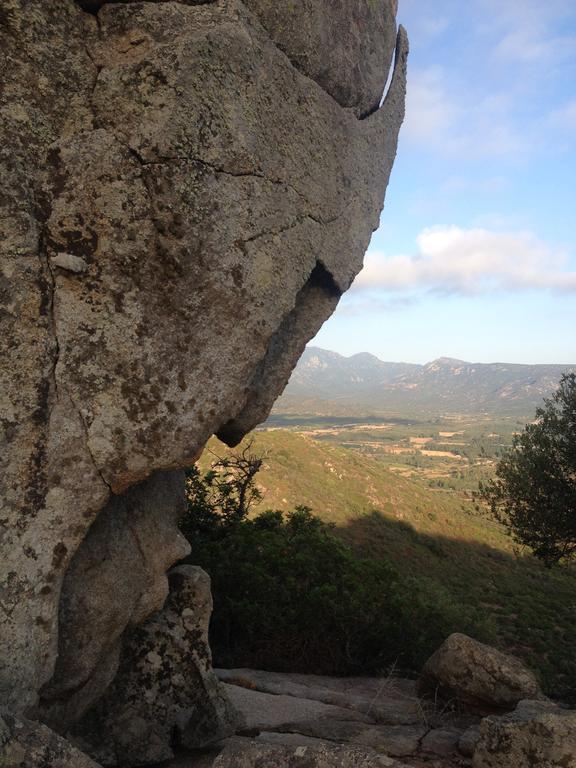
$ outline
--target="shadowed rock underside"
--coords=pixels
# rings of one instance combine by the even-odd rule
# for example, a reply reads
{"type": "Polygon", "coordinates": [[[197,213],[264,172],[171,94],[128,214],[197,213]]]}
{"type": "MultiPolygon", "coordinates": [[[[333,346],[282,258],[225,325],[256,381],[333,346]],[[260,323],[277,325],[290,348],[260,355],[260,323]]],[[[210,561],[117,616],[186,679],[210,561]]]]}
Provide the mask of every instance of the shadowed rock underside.
{"type": "Polygon", "coordinates": [[[333,310],[359,270],[372,231],[377,227],[404,111],[406,36],[399,31],[394,75],[382,107],[378,109],[395,38],[394,2],[301,3],[298,30],[286,34],[286,15],[264,0],[195,2],[74,2],[70,0],[0,0],[0,43],[4,59],[0,97],[0,206],[2,379],[0,389],[1,467],[0,700],[17,712],[38,712],[40,692],[46,717],[64,732],[103,692],[115,675],[123,633],[158,610],[166,594],[166,570],[184,554],[176,529],[181,468],[192,463],[212,433],[233,443],[265,417],[305,346],[333,310]],[[81,574],[105,550],[108,567],[83,590],[66,572],[81,574]],[[322,43],[341,51],[320,73],[317,52],[322,43]],[[83,638],[82,626],[88,617],[99,616],[97,640],[83,638]],[[131,588],[129,572],[135,563],[145,577],[131,588]],[[155,515],[147,500],[159,497],[155,515]]]}

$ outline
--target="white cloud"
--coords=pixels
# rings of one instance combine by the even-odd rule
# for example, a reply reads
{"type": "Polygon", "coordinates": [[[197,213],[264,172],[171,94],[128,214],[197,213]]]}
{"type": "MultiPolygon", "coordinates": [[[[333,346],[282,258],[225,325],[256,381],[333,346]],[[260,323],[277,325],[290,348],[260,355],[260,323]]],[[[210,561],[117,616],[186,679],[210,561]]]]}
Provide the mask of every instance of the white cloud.
{"type": "Polygon", "coordinates": [[[408,294],[423,291],[469,295],[492,293],[498,291],[550,290],[567,292],[576,291],[576,271],[570,271],[567,252],[560,250],[553,250],[529,232],[497,232],[481,228],[438,227],[423,230],[417,239],[418,252],[411,255],[398,255],[387,258],[381,252],[369,252],[364,269],[355,281],[353,291],[355,295],[370,292],[400,292],[408,294]]]}
{"type": "Polygon", "coordinates": [[[512,119],[513,108],[508,95],[503,93],[469,99],[460,90],[460,84],[453,81],[453,75],[439,67],[410,71],[407,93],[406,118],[401,136],[414,144],[446,154],[473,157],[485,155],[508,157],[526,152],[531,142],[527,130],[519,131],[512,119]],[[451,93],[456,85],[456,93],[451,93]]]}
{"type": "Polygon", "coordinates": [[[489,176],[485,178],[475,178],[456,175],[452,175],[445,179],[440,188],[441,192],[450,195],[473,191],[494,192],[500,191],[510,186],[510,180],[506,176],[498,175],[489,176]]]}
{"type": "Polygon", "coordinates": [[[549,64],[558,65],[565,57],[573,55],[575,38],[573,34],[566,34],[565,19],[573,16],[574,8],[572,0],[508,0],[504,3],[499,0],[480,0],[480,4],[491,17],[493,29],[497,29],[501,36],[495,48],[495,54],[505,60],[522,64],[544,67],[549,64]]]}
{"type": "Polygon", "coordinates": [[[403,130],[410,138],[416,141],[433,142],[444,141],[445,137],[452,131],[459,116],[459,110],[456,105],[452,103],[445,91],[443,71],[439,68],[430,68],[425,70],[416,71],[409,73],[409,82],[407,90],[406,113],[406,118],[403,130]]]}
{"type": "Polygon", "coordinates": [[[564,104],[551,114],[551,126],[560,129],[561,131],[572,132],[576,130],[576,99],[575,99],[564,104]]]}

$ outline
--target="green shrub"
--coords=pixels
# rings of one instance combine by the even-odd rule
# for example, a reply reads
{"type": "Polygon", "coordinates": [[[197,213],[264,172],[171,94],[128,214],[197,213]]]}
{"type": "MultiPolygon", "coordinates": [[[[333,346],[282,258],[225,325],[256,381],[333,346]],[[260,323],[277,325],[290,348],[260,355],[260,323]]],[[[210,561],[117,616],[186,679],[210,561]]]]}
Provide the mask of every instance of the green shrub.
{"type": "Polygon", "coordinates": [[[190,561],[201,566],[211,575],[214,609],[211,625],[211,643],[216,665],[231,667],[243,666],[282,671],[295,671],[337,675],[380,673],[393,666],[416,670],[452,631],[469,629],[462,606],[455,605],[443,590],[421,579],[403,579],[386,560],[361,557],[333,533],[333,528],[314,516],[309,508],[300,506],[291,512],[267,511],[250,519],[247,508],[236,514],[229,508],[234,499],[240,501],[238,478],[247,474],[234,472],[232,458],[224,469],[230,487],[223,492],[228,506],[225,515],[213,506],[214,499],[223,495],[213,470],[202,478],[196,468],[190,473],[188,486],[189,508],[181,527],[193,546],[190,561]]]}
{"type": "Polygon", "coordinates": [[[480,484],[479,496],[487,502],[495,519],[504,525],[517,543],[530,549],[547,567],[576,558],[576,373],[564,374],[553,397],[544,400],[544,406],[536,410],[536,420],[514,436],[512,447],[504,452],[496,467],[496,477],[485,484],[480,484]]]}

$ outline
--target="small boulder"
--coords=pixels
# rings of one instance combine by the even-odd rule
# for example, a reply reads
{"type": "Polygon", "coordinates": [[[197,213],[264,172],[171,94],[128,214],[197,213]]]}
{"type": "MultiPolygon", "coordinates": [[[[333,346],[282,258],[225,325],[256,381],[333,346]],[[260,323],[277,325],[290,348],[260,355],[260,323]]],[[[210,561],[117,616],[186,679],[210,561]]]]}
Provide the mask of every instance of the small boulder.
{"type": "Polygon", "coordinates": [[[0,712],[0,767],[5,768],[39,768],[44,765],[53,768],[100,768],[97,764],[67,741],[44,725],[22,718],[16,718],[5,712],[0,712]]]}
{"type": "Polygon", "coordinates": [[[176,747],[191,749],[201,748],[233,734],[239,722],[238,715],[213,671],[208,640],[208,626],[212,608],[210,578],[201,568],[189,565],[179,565],[169,572],[170,594],[163,609],[131,633],[124,643],[117,676],[106,693],[74,729],[74,734],[87,751],[104,765],[140,766],[170,760],[176,747]]]}
{"type": "Polygon", "coordinates": [[[544,698],[535,676],[518,659],[479,642],[463,634],[456,633],[451,635],[427,661],[422,671],[419,686],[420,693],[438,696],[445,700],[454,700],[470,710],[485,714],[511,711],[521,699],[538,699],[544,698]]]}
{"type": "Polygon", "coordinates": [[[514,712],[500,717],[493,716],[483,719],[480,729],[480,738],[474,753],[473,768],[564,768],[576,768],[576,711],[561,709],[548,702],[534,701],[521,701],[514,712]]]}

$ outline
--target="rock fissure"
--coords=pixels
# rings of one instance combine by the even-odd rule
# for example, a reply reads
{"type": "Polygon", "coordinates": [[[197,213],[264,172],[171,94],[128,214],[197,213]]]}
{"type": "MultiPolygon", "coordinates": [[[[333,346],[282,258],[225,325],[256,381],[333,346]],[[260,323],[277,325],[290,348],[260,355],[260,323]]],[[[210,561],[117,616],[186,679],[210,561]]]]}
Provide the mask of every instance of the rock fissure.
{"type": "Polygon", "coordinates": [[[89,428],[81,409],[75,400],[70,390],[68,388],[66,391],[70,401],[74,408],[78,416],[78,420],[84,434],[85,440],[84,442],[86,450],[97,474],[110,495],[114,493],[113,491],[112,484],[106,479],[102,470],[97,461],[92,449],[91,444],[89,428]]]}
{"type": "MultiPolygon", "coordinates": [[[[0,45],[22,53],[8,56],[3,76],[14,104],[22,105],[28,120],[8,115],[2,139],[16,153],[0,203],[1,242],[9,249],[9,313],[2,317],[2,338],[10,340],[6,364],[11,423],[18,424],[0,454],[7,463],[7,537],[0,543],[1,585],[12,609],[0,621],[0,690],[16,714],[34,706],[52,670],[56,670],[49,694],[59,697],[46,716],[66,727],[98,701],[113,682],[120,640],[165,601],[165,571],[187,551],[174,520],[182,500],[183,478],[162,469],[189,465],[214,431],[233,443],[266,417],[306,344],[332,312],[360,267],[372,232],[378,223],[404,112],[405,46],[402,37],[391,86],[379,115],[359,120],[381,97],[390,41],[397,35],[391,0],[363,5],[357,19],[348,1],[322,0],[288,4],[258,0],[206,3],[204,12],[184,13],[181,2],[127,2],[92,18],[79,9],[97,11],[105,2],[50,3],[31,0],[10,4],[9,30],[0,27],[0,45]],[[35,223],[26,211],[37,211],[49,190],[39,259],[35,223]]],[[[104,716],[93,719],[93,743],[105,744],[114,724],[104,716]]],[[[171,710],[159,740],[170,742],[176,710],[171,710]]],[[[151,671],[134,680],[134,699],[151,671]]],[[[193,704],[183,694],[182,707],[193,718],[193,704]]],[[[140,756],[153,762],[150,743],[140,756]]],[[[162,623],[162,633],[179,620],[162,623]]]]}
{"type": "MultiPolygon", "coordinates": [[[[116,137],[137,161],[143,166],[167,165],[177,163],[196,163],[215,172],[216,173],[237,178],[254,178],[259,179],[273,185],[283,186],[292,191],[308,204],[311,204],[307,197],[296,187],[284,179],[271,177],[256,170],[242,171],[237,171],[217,165],[197,156],[185,155],[164,156],[154,160],[147,160],[142,156],[140,152],[130,145],[122,141],[116,134],[116,137]]],[[[309,216],[319,224],[330,223],[343,214],[339,214],[327,223],[315,218],[311,215],[309,216]]]]}
{"type": "Polygon", "coordinates": [[[46,310],[49,316],[50,333],[54,350],[52,354],[51,373],[50,372],[51,387],[57,400],[58,393],[57,368],[60,356],[60,346],[55,315],[55,297],[57,288],[55,275],[49,259],[47,246],[45,229],[43,228],[40,238],[38,256],[40,262],[43,279],[48,286],[49,293],[46,310]]]}

